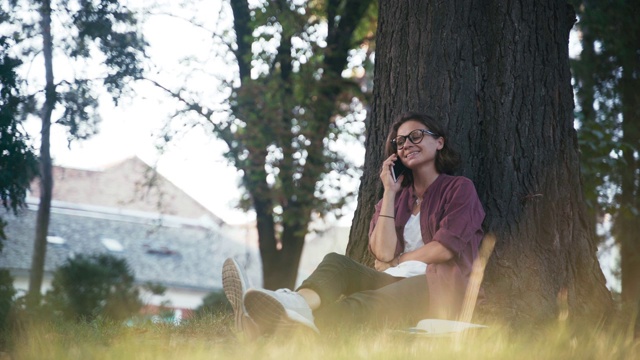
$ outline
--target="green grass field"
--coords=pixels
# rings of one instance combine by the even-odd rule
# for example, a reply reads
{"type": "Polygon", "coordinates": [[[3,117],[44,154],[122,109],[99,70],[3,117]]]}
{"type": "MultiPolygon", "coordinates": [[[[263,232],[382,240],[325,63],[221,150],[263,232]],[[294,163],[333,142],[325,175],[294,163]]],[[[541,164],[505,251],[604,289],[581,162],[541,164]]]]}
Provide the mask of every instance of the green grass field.
{"type": "Polygon", "coordinates": [[[464,358],[486,359],[640,359],[640,340],[634,340],[630,329],[584,328],[570,331],[562,321],[543,330],[516,332],[496,325],[452,336],[429,337],[407,334],[391,330],[374,331],[362,329],[351,332],[338,330],[334,333],[317,335],[295,330],[279,333],[274,336],[250,341],[233,334],[232,316],[220,314],[204,317],[178,326],[152,323],[130,326],[106,322],[76,323],[24,321],[11,332],[6,349],[0,355],[0,360],[11,359],[279,359],[410,359],[417,358],[454,359],[464,358]]]}

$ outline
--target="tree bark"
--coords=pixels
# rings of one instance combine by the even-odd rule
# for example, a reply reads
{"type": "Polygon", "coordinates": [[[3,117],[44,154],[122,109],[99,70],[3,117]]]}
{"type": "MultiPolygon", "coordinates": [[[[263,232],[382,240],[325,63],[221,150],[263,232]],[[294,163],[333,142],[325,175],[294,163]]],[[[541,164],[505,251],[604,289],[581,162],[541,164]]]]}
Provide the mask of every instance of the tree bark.
{"type": "Polygon", "coordinates": [[[581,190],[576,133],[573,127],[573,98],[568,60],[568,36],[575,19],[573,9],[561,1],[525,1],[513,2],[472,0],[444,2],[410,0],[401,2],[380,1],[373,103],[367,131],[365,168],[347,254],[360,261],[369,262],[366,246],[368,225],[374,205],[380,197],[379,167],[382,161],[385,136],[394,117],[408,110],[427,112],[440,119],[448,129],[450,140],[460,152],[464,162],[459,174],[473,179],[487,214],[483,228],[495,232],[498,242],[487,268],[484,284],[488,305],[486,312],[514,324],[533,324],[558,317],[558,295],[566,291],[569,314],[575,319],[604,316],[612,306],[612,301],[596,256],[595,234],[585,208],[581,190]]]}
{"type": "Polygon", "coordinates": [[[43,41],[43,51],[46,81],[45,90],[45,101],[43,105],[41,116],[42,126],[41,131],[40,166],[41,177],[40,186],[40,201],[37,216],[36,229],[29,286],[29,302],[31,306],[39,304],[44,271],[44,267],[47,247],[47,240],[53,184],[52,169],[52,163],[50,153],[50,129],[52,112],[56,102],[56,92],[53,73],[53,65],[51,23],[51,5],[49,0],[43,0],[40,12],[42,17],[41,22],[43,41]]]}
{"type": "MultiPolygon", "coordinates": [[[[616,219],[614,233],[617,241],[620,245],[620,251],[621,261],[620,265],[622,292],[621,297],[623,304],[633,314],[640,299],[640,224],[638,220],[640,207],[640,159],[638,159],[638,144],[640,144],[640,130],[638,126],[640,119],[640,94],[638,90],[640,86],[640,78],[637,72],[637,56],[631,50],[620,56],[622,68],[622,77],[620,81],[620,93],[622,105],[622,143],[626,144],[622,151],[624,162],[621,171],[621,192],[619,200],[620,209],[616,219]]],[[[622,48],[631,49],[638,48],[637,40],[632,37],[624,37],[629,43],[622,48]]]]}

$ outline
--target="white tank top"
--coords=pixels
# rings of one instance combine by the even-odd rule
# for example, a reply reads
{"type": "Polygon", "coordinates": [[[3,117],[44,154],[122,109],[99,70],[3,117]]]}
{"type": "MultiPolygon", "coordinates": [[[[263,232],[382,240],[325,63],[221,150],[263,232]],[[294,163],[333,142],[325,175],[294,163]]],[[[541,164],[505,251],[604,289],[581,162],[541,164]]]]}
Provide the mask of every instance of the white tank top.
{"type": "MultiPolygon", "coordinates": [[[[420,213],[413,215],[413,213],[405,226],[403,235],[405,244],[404,251],[406,253],[417,249],[424,246],[421,233],[420,222],[420,213]]],[[[426,272],[427,264],[423,262],[410,260],[400,263],[398,266],[392,267],[384,271],[389,274],[396,277],[409,277],[419,275],[424,275],[426,272]]]]}

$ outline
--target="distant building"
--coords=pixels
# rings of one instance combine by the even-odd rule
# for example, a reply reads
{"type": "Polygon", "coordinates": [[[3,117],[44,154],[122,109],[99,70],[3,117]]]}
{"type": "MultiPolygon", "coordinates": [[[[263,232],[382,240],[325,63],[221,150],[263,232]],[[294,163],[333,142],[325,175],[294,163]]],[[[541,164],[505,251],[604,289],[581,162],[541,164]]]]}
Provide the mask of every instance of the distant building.
{"type": "MultiPolygon", "coordinates": [[[[163,215],[170,215],[187,219],[198,219],[204,222],[209,222],[222,225],[223,221],[152,168],[137,157],[133,157],[110,166],[99,171],[77,169],[54,166],[52,171],[54,181],[53,200],[78,205],[89,205],[125,211],[136,211],[154,216],[163,215]]],[[[36,180],[31,187],[31,198],[39,199],[40,188],[36,180]]]]}
{"type": "MultiPolygon", "coordinates": [[[[54,167],[54,187],[45,268],[43,292],[49,288],[53,271],[69,258],[77,255],[107,252],[126,259],[134,273],[137,283],[141,286],[148,282],[165,286],[167,290],[164,296],[145,295],[144,299],[152,308],[168,301],[169,306],[181,311],[193,309],[200,305],[203,297],[211,291],[221,291],[221,271],[223,260],[234,255],[245,266],[254,284],[261,284],[261,265],[257,249],[243,240],[242,234],[226,225],[223,221],[138,158],[131,158],[101,171],[93,171],[54,167]]],[[[27,199],[28,207],[15,216],[3,210],[0,217],[7,222],[4,250],[0,254],[0,268],[8,268],[16,280],[15,285],[18,290],[27,290],[32,257],[38,197],[38,183],[33,183],[31,196],[27,199]]],[[[255,238],[252,229],[246,229],[246,238],[255,238]]]]}
{"type": "Polygon", "coordinates": [[[333,252],[341,254],[345,254],[346,248],[348,243],[350,228],[348,227],[331,226],[323,230],[313,232],[307,235],[304,247],[301,256],[300,264],[296,284],[299,285],[315,270],[326,254],[333,252]]]}

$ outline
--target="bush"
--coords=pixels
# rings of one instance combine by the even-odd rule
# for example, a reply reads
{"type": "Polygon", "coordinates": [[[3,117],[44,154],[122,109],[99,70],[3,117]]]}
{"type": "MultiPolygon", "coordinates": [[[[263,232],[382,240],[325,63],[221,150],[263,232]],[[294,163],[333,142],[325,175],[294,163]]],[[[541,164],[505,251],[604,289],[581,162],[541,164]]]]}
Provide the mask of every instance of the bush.
{"type": "Polygon", "coordinates": [[[10,273],[7,269],[0,269],[0,338],[4,338],[2,336],[8,329],[9,316],[13,306],[14,302],[14,296],[16,295],[16,291],[13,285],[14,280],[10,273]]]}
{"type": "Polygon", "coordinates": [[[215,291],[208,294],[203,300],[203,304],[196,309],[196,316],[203,316],[204,314],[223,313],[229,313],[233,311],[231,305],[223,292],[215,292],[215,291]]]}
{"type": "Polygon", "coordinates": [[[45,296],[45,303],[67,319],[91,321],[99,316],[115,320],[122,320],[138,312],[142,305],[137,288],[134,285],[134,277],[125,259],[118,258],[108,254],[96,254],[98,255],[85,256],[81,255],[69,260],[55,271],[51,289],[45,296]]]}

